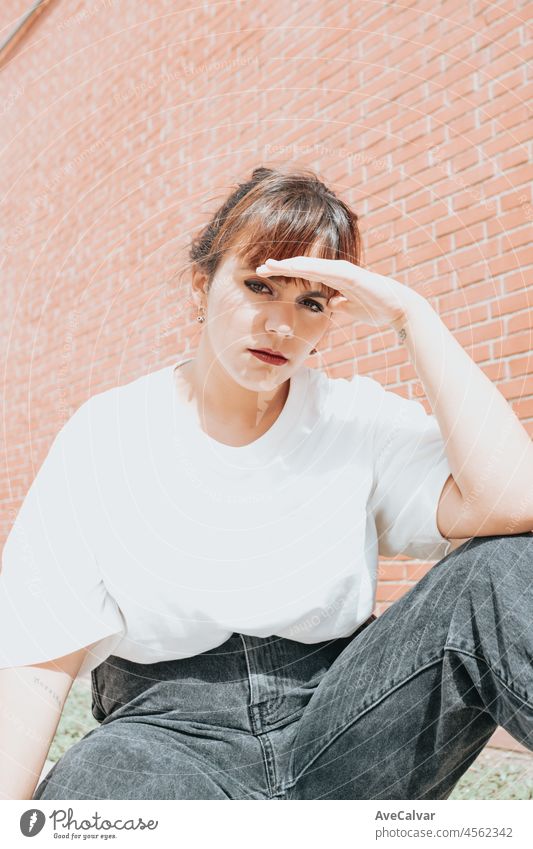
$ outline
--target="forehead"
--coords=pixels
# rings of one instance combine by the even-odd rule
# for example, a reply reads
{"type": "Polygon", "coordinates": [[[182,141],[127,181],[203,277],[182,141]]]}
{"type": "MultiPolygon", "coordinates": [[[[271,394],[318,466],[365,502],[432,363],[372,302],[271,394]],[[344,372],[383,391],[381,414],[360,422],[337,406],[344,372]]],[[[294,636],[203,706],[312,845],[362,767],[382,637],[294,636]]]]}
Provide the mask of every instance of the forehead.
{"type": "MultiPolygon", "coordinates": [[[[323,292],[328,296],[333,290],[325,284],[316,281],[312,282],[304,278],[297,278],[289,276],[277,275],[270,277],[261,275],[260,279],[275,285],[278,287],[282,287],[286,284],[298,285],[299,287],[307,290],[312,288],[313,290],[323,292]]],[[[236,258],[233,266],[236,273],[247,274],[245,273],[253,274],[256,269],[247,262],[236,258]]]]}

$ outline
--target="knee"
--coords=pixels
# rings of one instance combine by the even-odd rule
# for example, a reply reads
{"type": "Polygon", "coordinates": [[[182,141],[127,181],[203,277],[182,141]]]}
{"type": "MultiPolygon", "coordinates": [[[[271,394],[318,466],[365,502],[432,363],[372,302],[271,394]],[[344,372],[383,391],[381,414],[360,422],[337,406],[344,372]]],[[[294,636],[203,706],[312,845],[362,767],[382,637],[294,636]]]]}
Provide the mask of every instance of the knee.
{"type": "Polygon", "coordinates": [[[524,533],[516,535],[497,535],[473,538],[458,554],[460,560],[468,570],[469,580],[479,586],[480,581],[490,586],[491,592],[510,590],[514,593],[522,589],[530,594],[533,574],[533,535],[524,533]]]}
{"type": "Polygon", "coordinates": [[[98,744],[102,741],[100,737],[87,738],[99,729],[95,729],[67,750],[54,765],[36,788],[33,799],[69,799],[98,798],[97,794],[102,776],[102,747],[98,744]]]}

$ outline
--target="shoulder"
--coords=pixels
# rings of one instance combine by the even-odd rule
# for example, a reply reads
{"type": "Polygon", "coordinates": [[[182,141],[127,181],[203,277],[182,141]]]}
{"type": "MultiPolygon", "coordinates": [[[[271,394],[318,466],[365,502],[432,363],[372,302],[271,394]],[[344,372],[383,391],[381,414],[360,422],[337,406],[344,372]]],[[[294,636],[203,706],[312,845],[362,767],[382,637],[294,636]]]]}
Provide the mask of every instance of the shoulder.
{"type": "Polygon", "coordinates": [[[126,413],[131,409],[138,408],[139,404],[146,403],[148,394],[156,384],[160,384],[167,369],[161,369],[157,371],[144,374],[131,380],[94,393],[76,409],[74,413],[65,423],[62,430],[79,434],[85,429],[90,428],[91,424],[98,424],[104,421],[116,420],[117,413],[126,413]]]}
{"type": "Polygon", "coordinates": [[[97,391],[79,405],[69,418],[65,419],[52,442],[50,450],[51,459],[62,462],[67,458],[70,465],[80,471],[98,458],[107,457],[114,452],[123,439],[124,434],[138,426],[146,412],[146,407],[152,408],[152,400],[147,398],[148,387],[152,373],[115,386],[97,391]]]}

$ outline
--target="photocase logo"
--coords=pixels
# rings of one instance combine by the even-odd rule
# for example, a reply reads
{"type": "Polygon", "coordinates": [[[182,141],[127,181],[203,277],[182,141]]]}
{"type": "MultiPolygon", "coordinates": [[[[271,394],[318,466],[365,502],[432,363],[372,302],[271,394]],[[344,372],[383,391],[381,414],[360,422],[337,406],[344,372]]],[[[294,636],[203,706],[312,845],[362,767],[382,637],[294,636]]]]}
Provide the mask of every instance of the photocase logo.
{"type": "Polygon", "coordinates": [[[23,813],[20,819],[20,828],[23,835],[27,837],[32,837],[38,834],[44,826],[46,819],[45,814],[41,811],[37,809],[30,809],[23,813]]]}

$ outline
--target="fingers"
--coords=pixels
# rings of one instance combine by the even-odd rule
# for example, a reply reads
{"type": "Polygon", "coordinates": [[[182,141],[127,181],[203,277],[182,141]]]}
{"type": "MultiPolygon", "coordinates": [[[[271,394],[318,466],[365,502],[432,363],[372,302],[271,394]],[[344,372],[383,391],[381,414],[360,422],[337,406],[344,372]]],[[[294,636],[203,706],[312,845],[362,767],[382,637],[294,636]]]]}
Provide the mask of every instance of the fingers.
{"type": "Polygon", "coordinates": [[[328,307],[332,309],[339,307],[348,302],[347,298],[341,295],[336,295],[329,299],[328,303],[328,307]]]}
{"type": "MultiPolygon", "coordinates": [[[[280,260],[268,259],[261,265],[256,268],[257,272],[266,271],[272,273],[280,273],[284,272],[288,273],[293,272],[298,269],[302,269],[304,266],[299,260],[304,258],[295,258],[280,260]]],[[[307,267],[306,271],[314,272],[311,267],[307,267]]]]}
{"type": "Polygon", "coordinates": [[[323,271],[316,268],[316,259],[308,257],[295,257],[282,260],[267,259],[262,265],[256,267],[256,273],[269,275],[273,276],[277,274],[288,277],[293,276],[300,277],[315,281],[323,279],[323,271]]]}

